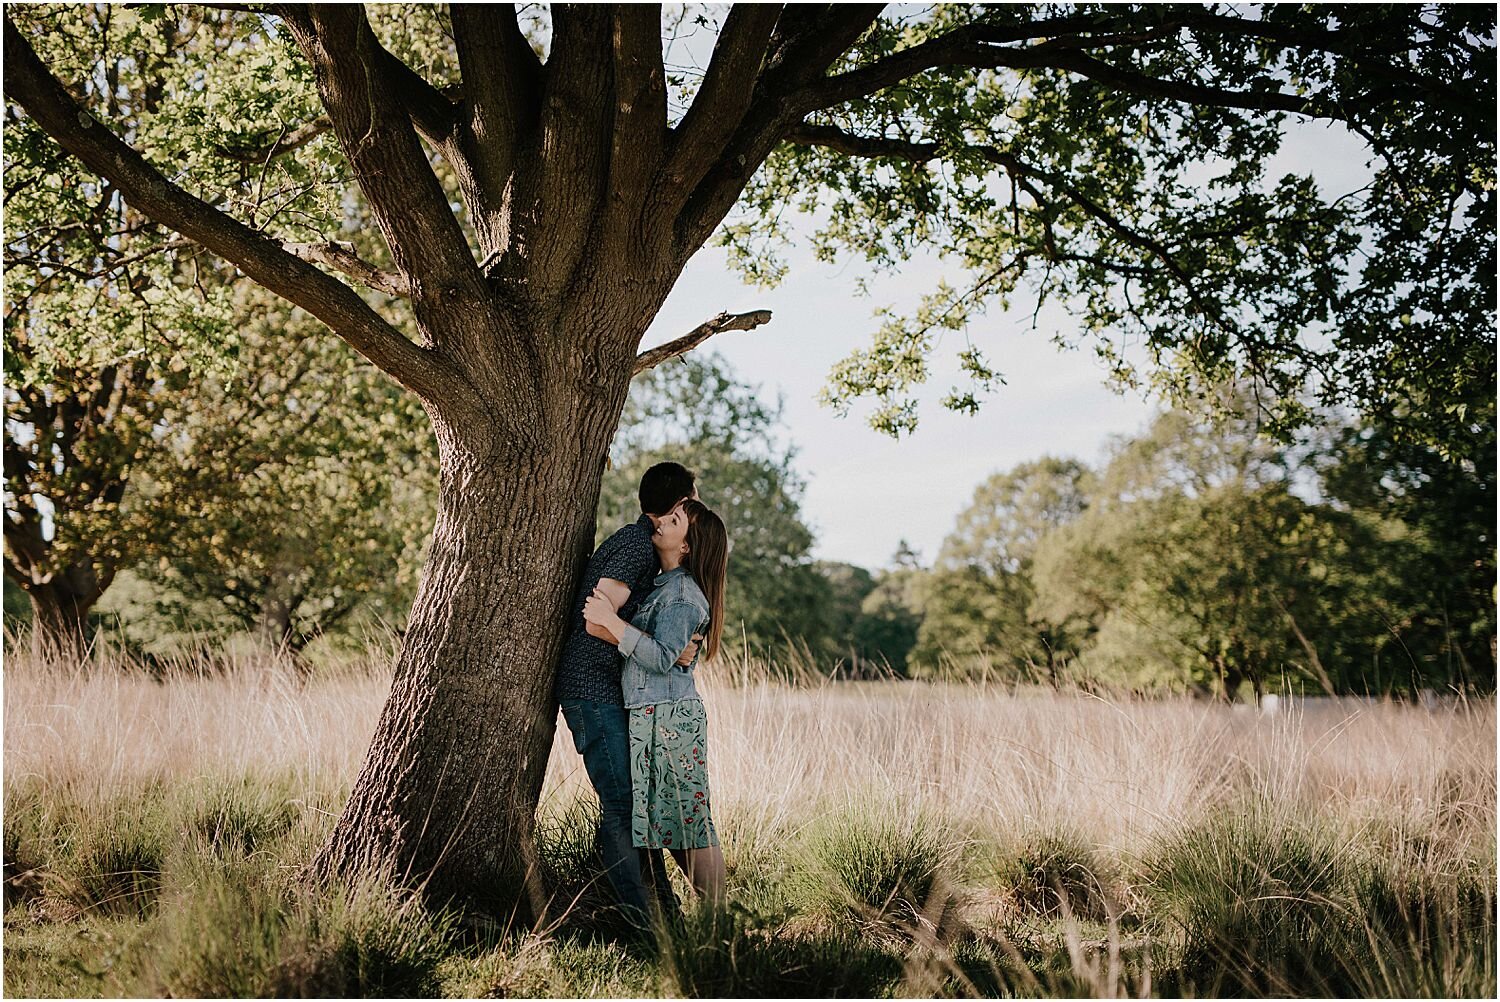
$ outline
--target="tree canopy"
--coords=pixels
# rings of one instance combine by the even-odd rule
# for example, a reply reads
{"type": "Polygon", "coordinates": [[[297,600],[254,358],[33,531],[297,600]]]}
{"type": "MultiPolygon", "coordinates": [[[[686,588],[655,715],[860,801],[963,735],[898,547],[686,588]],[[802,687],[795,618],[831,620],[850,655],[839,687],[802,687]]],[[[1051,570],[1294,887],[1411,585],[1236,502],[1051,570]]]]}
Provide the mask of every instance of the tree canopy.
{"type": "MultiPolygon", "coordinates": [[[[9,104],[6,134],[6,575],[32,595],[41,640],[79,653],[90,612],[121,569],[136,567],[167,589],[175,617],[195,632],[211,626],[202,609],[297,649],[361,604],[394,623],[403,619],[432,505],[430,497],[392,502],[396,482],[436,478],[430,442],[421,406],[303,312],[260,288],[127,204],[113,184],[69,170],[49,140],[9,104]]],[[[195,127],[191,109],[166,103],[194,75],[206,104],[232,100],[247,81],[214,76],[213,56],[234,51],[242,36],[223,18],[181,23],[151,9],[57,7],[29,12],[52,30],[39,40],[78,74],[80,54],[96,58],[84,89],[133,135],[175,138],[183,152],[205,159],[231,149],[225,136],[195,127]]],[[[315,160],[254,171],[269,213],[306,214],[327,201],[329,175],[316,182],[315,160]]],[[[364,207],[344,206],[354,229],[364,207]]],[[[254,165],[242,163],[232,176],[242,181],[254,165]]]]}
{"type": "MultiPolygon", "coordinates": [[[[726,238],[752,275],[776,274],[763,263],[799,218],[775,210],[789,196],[819,224],[812,242],[821,255],[862,254],[878,268],[896,268],[916,247],[943,252],[965,268],[966,280],[935,290],[912,316],[890,316],[869,347],[854,352],[833,372],[827,398],[840,407],[865,394],[878,400],[872,424],[895,434],[915,426],[910,389],[927,374],[926,359],[941,331],[963,331],[989,303],[1064,302],[1123,381],[1148,379],[1183,401],[1231,380],[1254,389],[1269,427],[1286,434],[1306,420],[1309,401],[1402,417],[1402,434],[1467,458],[1492,434],[1494,388],[1494,12],[1457,5],[1203,7],[1061,5],[1047,8],[954,6],[882,20],[844,57],[850,70],[820,88],[820,104],[753,181],[726,238]],[[1353,191],[1325,191],[1310,163],[1278,176],[1271,164],[1297,121],[1366,143],[1365,184],[1353,191]],[[903,81],[903,69],[928,64],[944,67],[903,81]]],[[[971,336],[959,356],[974,385],[954,388],[947,405],[969,410],[1000,375],[971,336]]]]}
{"type": "MultiPolygon", "coordinates": [[[[854,254],[888,270],[920,247],[950,256],[968,277],[935,291],[912,315],[890,313],[875,338],[832,372],[827,398],[840,408],[866,394],[879,402],[872,423],[895,433],[915,426],[912,390],[940,331],[964,331],[981,310],[1034,298],[1066,302],[1122,379],[1150,378],[1176,394],[1196,394],[1231,378],[1257,389],[1269,423],[1285,432],[1304,419],[1310,398],[1393,418],[1402,435],[1459,458],[1473,456],[1494,424],[1494,12],[1481,5],[951,5],[923,8],[668,9],[657,33],[633,14],[620,43],[644,66],[646,103],[673,135],[673,162],[718,155],[682,209],[679,252],[691,253],[738,184],[748,184],[720,235],[750,278],[773,280],[784,270],[775,251],[809,218],[819,255],[854,254]],[[1272,162],[1295,122],[1349,134],[1366,147],[1366,184],[1354,191],[1324,191],[1313,171],[1272,175],[1272,162]],[[691,20],[715,39],[711,60],[688,35],[691,20]]],[[[6,88],[31,114],[8,113],[23,142],[40,143],[37,114],[63,96],[48,94],[31,50],[96,113],[194,194],[282,243],[283,251],[390,293],[408,288],[379,241],[342,230],[341,195],[351,166],[319,104],[309,63],[294,54],[308,15],[300,5],[118,9],[97,18],[80,6],[41,4],[13,10],[18,57],[6,88]],[[130,62],[95,72],[122,51],[168,70],[151,94],[123,103],[110,92],[130,62]]],[[[457,219],[483,264],[517,228],[486,215],[479,202],[517,162],[484,146],[535,121],[525,102],[563,67],[544,68],[575,40],[568,6],[533,8],[515,23],[462,6],[370,10],[368,45],[427,147],[439,182],[416,185],[468,207],[457,219]]],[[[205,241],[240,264],[281,262],[273,289],[304,283],[325,319],[411,383],[425,367],[334,286],[238,232],[205,241]]],[[[983,339],[968,337],[959,355],[973,385],[954,387],[949,405],[971,410],[1003,374],[986,361],[983,339]]],[[[82,178],[61,183],[81,203],[124,188],[82,178]]],[[[374,220],[387,238],[419,228],[381,209],[374,220]]],[[[64,144],[76,153],[93,141],[70,127],[64,144]]],[[[56,159],[36,180],[59,183],[56,159]]]]}

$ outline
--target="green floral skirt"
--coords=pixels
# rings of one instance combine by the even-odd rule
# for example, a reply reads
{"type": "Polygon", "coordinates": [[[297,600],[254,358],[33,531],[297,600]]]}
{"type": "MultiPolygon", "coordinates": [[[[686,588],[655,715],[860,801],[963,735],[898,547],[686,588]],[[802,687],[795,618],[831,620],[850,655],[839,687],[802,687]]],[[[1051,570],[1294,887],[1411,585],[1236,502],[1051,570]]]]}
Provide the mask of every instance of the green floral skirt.
{"type": "Polygon", "coordinates": [[[702,700],[680,700],[628,710],[633,799],[633,845],[640,847],[677,849],[705,848],[719,843],[710,815],[707,769],[707,719],[702,700]]]}

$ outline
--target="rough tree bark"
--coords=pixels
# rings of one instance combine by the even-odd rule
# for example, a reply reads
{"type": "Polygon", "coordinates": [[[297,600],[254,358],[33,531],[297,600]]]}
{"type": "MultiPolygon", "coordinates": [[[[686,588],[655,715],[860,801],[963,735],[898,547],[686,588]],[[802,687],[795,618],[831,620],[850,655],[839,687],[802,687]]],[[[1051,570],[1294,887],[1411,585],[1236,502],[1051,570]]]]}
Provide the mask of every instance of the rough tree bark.
{"type": "Polygon", "coordinates": [[[396,670],[392,692],[346,810],[318,862],[329,873],[346,873],[387,864],[424,877],[436,897],[466,896],[490,907],[506,907],[526,869],[531,824],[555,721],[550,682],[562,635],[551,624],[564,622],[579,557],[592,538],[593,512],[605,455],[625,392],[626,379],[600,386],[567,415],[535,407],[535,437],[520,441],[433,415],[442,453],[443,472],[439,512],[429,558],[396,670]]]}
{"type": "Polygon", "coordinates": [[[31,601],[34,642],[43,657],[69,664],[81,664],[88,655],[93,635],[88,615],[105,590],[90,566],[74,566],[52,575],[45,583],[22,585],[31,601]]]}

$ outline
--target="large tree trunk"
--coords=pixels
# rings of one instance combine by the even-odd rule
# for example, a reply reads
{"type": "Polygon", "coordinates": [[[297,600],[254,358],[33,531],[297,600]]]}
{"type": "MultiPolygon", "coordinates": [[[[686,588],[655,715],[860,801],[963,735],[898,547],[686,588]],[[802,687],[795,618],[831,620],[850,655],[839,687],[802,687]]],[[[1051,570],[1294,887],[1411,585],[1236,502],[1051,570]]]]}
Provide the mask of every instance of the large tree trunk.
{"type": "Polygon", "coordinates": [[[262,604],[255,625],[255,630],[262,644],[274,651],[286,651],[294,654],[299,653],[302,645],[297,643],[297,632],[294,628],[290,603],[280,596],[273,594],[268,596],[262,604]]]}
{"type": "Polygon", "coordinates": [[[78,664],[87,658],[92,640],[92,630],[87,615],[105,591],[96,575],[89,569],[55,576],[48,583],[24,585],[32,604],[34,642],[45,658],[78,664]]]}
{"type": "Polygon", "coordinates": [[[339,245],[285,243],[196,199],[80,108],[9,17],[5,19],[5,90],[35,121],[142,212],[235,264],[250,278],[308,311],[425,403],[439,443],[443,481],[435,533],[388,701],[345,811],[312,870],[328,876],[385,868],[441,897],[508,907],[526,882],[531,826],[555,718],[551,687],[577,571],[589,543],[604,461],[644,332],[687,261],[730,211],[750,177],[809,107],[794,103],[874,21],[879,9],[864,4],[823,12],[748,5],[730,14],[690,116],[670,127],[658,9],[645,5],[555,5],[546,66],[536,58],[509,5],[453,5],[451,18],[465,96],[457,104],[384,48],[359,5],[278,5],[277,16],[310,65],[329,123],[390,254],[392,271],[380,270],[339,245]],[[380,290],[409,299],[418,339],[386,322],[354,289],[317,265],[333,266],[380,290]],[[431,148],[448,160],[479,244],[472,248],[428,159],[431,148]]]}
{"type": "Polygon", "coordinates": [[[314,862],[314,872],[326,876],[389,868],[393,876],[418,880],[433,901],[455,900],[503,914],[521,903],[538,912],[545,901],[532,864],[532,824],[557,717],[551,688],[577,574],[593,538],[594,516],[604,463],[628,385],[629,365],[600,370],[589,364],[553,384],[545,398],[492,402],[494,421],[477,422],[471,407],[460,416],[428,403],[442,457],[441,496],[431,548],[396,668],[391,693],[347,805],[329,841],[314,862]],[[576,377],[579,370],[595,373],[589,382],[576,377]]]}

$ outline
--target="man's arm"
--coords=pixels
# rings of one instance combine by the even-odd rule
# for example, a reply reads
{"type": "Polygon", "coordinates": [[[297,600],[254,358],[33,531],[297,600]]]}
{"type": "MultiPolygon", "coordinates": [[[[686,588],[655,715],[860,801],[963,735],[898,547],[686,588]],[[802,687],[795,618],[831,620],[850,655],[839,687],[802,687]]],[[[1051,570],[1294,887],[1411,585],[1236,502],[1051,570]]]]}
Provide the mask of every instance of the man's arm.
{"type": "MultiPolygon", "coordinates": [[[[597,586],[617,614],[631,595],[629,586],[623,582],[610,578],[601,578],[597,586]]],[[[617,646],[620,639],[605,626],[585,620],[585,629],[589,635],[608,642],[612,646],[617,646]]]]}

